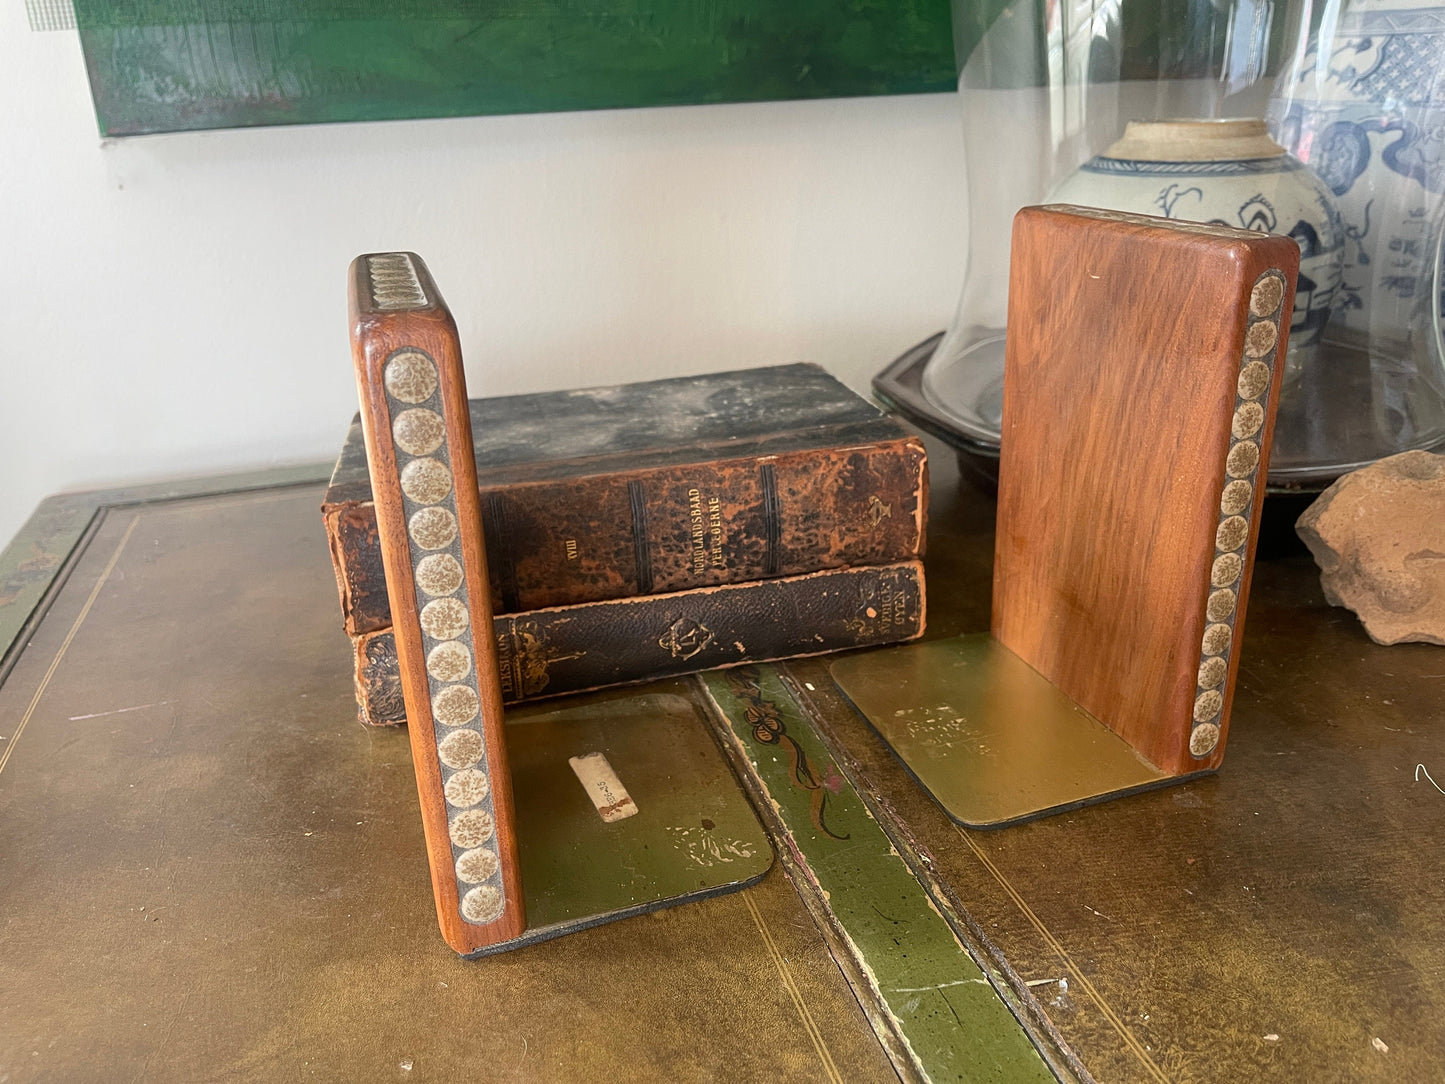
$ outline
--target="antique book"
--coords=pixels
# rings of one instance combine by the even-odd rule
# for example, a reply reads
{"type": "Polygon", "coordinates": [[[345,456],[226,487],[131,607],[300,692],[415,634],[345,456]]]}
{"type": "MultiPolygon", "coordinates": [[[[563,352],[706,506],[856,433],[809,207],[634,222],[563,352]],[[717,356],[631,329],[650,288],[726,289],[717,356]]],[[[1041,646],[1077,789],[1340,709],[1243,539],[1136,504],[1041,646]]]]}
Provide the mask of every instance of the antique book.
{"type": "MultiPolygon", "coordinates": [[[[717,667],[823,653],[915,639],[925,630],[925,595],[923,565],[914,561],[637,597],[492,616],[503,701],[512,702],[683,674],[717,667]]],[[[353,636],[359,713],[363,722],[376,725],[405,722],[393,632],[389,628],[353,636]]]]}
{"type": "MultiPolygon", "coordinates": [[[[922,555],[927,501],[926,455],[922,441],[813,364],[794,364],[585,390],[477,399],[470,403],[494,612],[507,613],[914,559],[922,555]]],[[[353,422],[322,505],[348,633],[355,635],[391,626],[360,424],[353,422]]]]}

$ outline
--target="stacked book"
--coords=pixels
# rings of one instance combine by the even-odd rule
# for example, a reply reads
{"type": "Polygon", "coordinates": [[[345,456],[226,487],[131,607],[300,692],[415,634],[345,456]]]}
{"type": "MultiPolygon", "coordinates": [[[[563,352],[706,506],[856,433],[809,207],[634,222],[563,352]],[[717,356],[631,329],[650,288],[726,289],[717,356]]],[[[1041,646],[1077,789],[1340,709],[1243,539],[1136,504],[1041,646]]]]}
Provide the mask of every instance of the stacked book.
{"type": "MultiPolygon", "coordinates": [[[[814,365],[799,364],[574,391],[479,399],[470,402],[504,701],[518,701],[732,665],[908,640],[921,635],[924,624],[923,548],[927,500],[926,454],[921,441],[814,365]]],[[[358,703],[363,721],[376,725],[405,719],[362,431],[354,420],[322,505],[346,626],[354,646],[358,703]]]]}

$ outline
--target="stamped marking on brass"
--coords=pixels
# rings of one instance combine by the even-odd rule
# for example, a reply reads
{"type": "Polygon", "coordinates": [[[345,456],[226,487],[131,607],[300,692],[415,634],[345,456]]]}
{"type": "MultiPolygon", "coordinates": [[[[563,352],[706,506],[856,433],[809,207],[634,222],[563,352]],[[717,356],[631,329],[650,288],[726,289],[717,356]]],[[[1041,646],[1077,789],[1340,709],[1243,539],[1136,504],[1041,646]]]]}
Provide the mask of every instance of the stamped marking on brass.
{"type": "MultiPolygon", "coordinates": [[[[445,416],[435,362],[419,348],[403,347],[387,358],[382,374],[402,496],[428,679],[429,707],[435,724],[437,752],[459,893],[458,913],[470,924],[494,923],[506,909],[500,862],[495,850],[496,819],[486,744],[478,722],[481,704],[474,661],[476,646],[469,611],[469,589],[460,544],[452,469],[445,439],[445,416]]],[[[406,308],[426,302],[408,258],[397,254],[371,258],[371,279],[379,307],[406,308]]]]}
{"type": "Polygon", "coordinates": [[[1218,719],[1224,704],[1238,605],[1237,583],[1242,574],[1249,530],[1250,510],[1256,495],[1261,448],[1258,437],[1266,419],[1266,401],[1278,352],[1285,279],[1280,271],[1271,269],[1259,277],[1251,292],[1229,444],[1225,462],[1226,482],[1221,491],[1215,540],[1216,555],[1211,566],[1206,607],[1208,622],[1203,635],[1189,750],[1194,759],[1204,759],[1216,749],[1221,735],[1218,719]]]}
{"type": "Polygon", "coordinates": [[[704,825],[669,826],[667,831],[672,840],[673,846],[699,867],[708,868],[752,858],[755,852],[747,842],[719,835],[714,829],[704,825]]]}

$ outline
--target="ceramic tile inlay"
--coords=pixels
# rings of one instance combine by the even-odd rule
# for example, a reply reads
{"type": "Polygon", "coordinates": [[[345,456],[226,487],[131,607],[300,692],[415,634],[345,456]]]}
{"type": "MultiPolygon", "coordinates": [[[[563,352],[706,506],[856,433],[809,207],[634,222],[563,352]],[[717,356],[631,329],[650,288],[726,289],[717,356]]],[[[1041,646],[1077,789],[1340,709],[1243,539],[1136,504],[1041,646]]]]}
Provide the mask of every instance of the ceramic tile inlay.
{"type": "MultiPolygon", "coordinates": [[[[408,532],[409,553],[419,608],[418,618],[427,665],[429,698],[459,892],[458,913],[469,923],[484,924],[496,921],[506,909],[500,861],[488,844],[495,836],[495,810],[474,665],[475,645],[469,610],[469,590],[458,533],[451,464],[445,439],[445,415],[435,364],[423,351],[408,347],[393,352],[382,369],[408,532]]],[[[401,256],[372,258],[371,275],[378,305],[384,308],[383,292],[401,308],[408,298],[410,261],[401,256]]]]}
{"type": "Polygon", "coordinates": [[[1258,439],[1267,415],[1267,398],[1278,353],[1281,312],[1286,279],[1278,270],[1266,271],[1252,289],[1226,460],[1226,481],[1221,491],[1215,541],[1216,555],[1212,563],[1206,603],[1207,624],[1203,636],[1189,747],[1192,757],[1203,760],[1215,751],[1221,736],[1219,717],[1223,708],[1238,607],[1237,583],[1243,571],[1248,540],[1251,508],[1256,495],[1261,447],[1258,439]]]}

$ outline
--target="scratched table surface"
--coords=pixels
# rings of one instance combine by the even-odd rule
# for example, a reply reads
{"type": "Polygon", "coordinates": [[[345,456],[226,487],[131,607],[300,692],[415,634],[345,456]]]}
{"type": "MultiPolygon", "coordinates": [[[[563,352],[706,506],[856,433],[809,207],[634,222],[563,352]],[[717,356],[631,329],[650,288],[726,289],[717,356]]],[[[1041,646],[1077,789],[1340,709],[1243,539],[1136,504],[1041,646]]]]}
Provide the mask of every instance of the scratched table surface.
{"type": "MultiPolygon", "coordinates": [[[[46,504],[0,565],[0,693],[0,1080],[439,1079],[470,1074],[519,1079],[1021,1080],[1222,1081],[1432,1080],[1445,1078],[1445,888],[1439,873],[1445,786],[1445,648],[1372,645],[1349,613],[1325,605],[1311,559],[1280,532],[1257,568],[1227,759],[1219,775],[996,832],[962,831],[922,792],[830,681],[827,658],[713,674],[689,687],[719,718],[718,736],[777,846],[778,863],[757,887],[480,961],[459,962],[436,935],[405,733],[359,727],[317,504],[321,488],[302,474],[279,485],[205,497],[202,487],[46,504]]],[[[959,479],[946,450],[934,444],[929,562],[930,638],[988,628],[993,498],[959,479]]]]}
{"type": "MultiPolygon", "coordinates": [[[[1290,527],[1308,500],[1270,498],[1249,607],[1227,756],[1218,775],[994,832],[960,830],[917,788],[878,737],[834,691],[824,659],[789,666],[828,738],[868,788],[886,797],[906,842],[926,855],[952,901],[1023,988],[1024,1009],[1035,1008],[1089,1074],[1103,1081],[1445,1081],[1445,754],[1445,648],[1421,643],[1383,647],[1369,640],[1352,614],[1324,602],[1316,567],[1290,527]]],[[[930,444],[935,485],[929,543],[930,638],[987,630],[993,532],[993,500],[957,479],[940,448],[930,444]]]]}
{"type": "MultiPolygon", "coordinates": [[[[48,564],[63,573],[9,657],[0,700],[0,1081],[321,1079],[338,1081],[475,1079],[588,1080],[712,1079],[896,1080],[890,1061],[816,923],[779,865],[748,890],[605,926],[482,961],[460,961],[438,936],[405,731],[365,729],[356,721],[348,656],[318,509],[321,483],[218,496],[113,505],[94,514],[70,559],[48,564]]],[[[19,565],[47,567],[45,546],[27,538],[19,565]]],[[[27,579],[11,570],[11,598],[21,595],[27,579]]]]}

